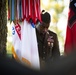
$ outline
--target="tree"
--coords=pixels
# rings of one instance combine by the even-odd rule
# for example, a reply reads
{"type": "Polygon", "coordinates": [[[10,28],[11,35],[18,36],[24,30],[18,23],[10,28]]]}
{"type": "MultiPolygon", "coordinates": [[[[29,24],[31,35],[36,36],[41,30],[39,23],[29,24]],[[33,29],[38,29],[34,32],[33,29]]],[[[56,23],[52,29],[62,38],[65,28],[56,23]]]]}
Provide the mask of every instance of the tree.
{"type": "Polygon", "coordinates": [[[5,56],[6,54],[6,48],[7,36],[7,18],[6,5],[6,0],[0,0],[0,55],[1,55],[5,56]]]}

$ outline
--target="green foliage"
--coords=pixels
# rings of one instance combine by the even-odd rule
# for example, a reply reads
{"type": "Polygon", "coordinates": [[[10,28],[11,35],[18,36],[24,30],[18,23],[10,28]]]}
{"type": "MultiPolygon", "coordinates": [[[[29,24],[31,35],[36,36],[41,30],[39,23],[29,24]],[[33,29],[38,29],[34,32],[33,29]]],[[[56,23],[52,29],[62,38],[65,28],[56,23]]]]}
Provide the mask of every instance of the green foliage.
{"type": "Polygon", "coordinates": [[[12,47],[12,42],[7,42],[7,48],[6,46],[7,52],[7,54],[12,54],[12,49],[11,51],[12,47]]]}
{"type": "Polygon", "coordinates": [[[7,21],[7,26],[8,30],[7,35],[7,43],[6,44],[7,54],[12,54],[12,40],[11,36],[12,38],[12,34],[11,30],[12,28],[9,21],[7,21]]]}

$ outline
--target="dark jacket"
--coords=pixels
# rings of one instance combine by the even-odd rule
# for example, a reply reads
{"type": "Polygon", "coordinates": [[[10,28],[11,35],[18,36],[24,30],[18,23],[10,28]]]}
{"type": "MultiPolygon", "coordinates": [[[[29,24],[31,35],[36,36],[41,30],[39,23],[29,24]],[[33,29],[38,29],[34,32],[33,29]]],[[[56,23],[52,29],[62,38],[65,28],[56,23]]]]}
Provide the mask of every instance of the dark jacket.
{"type": "Polygon", "coordinates": [[[59,44],[57,36],[57,34],[49,30],[48,31],[49,34],[46,33],[45,35],[42,34],[37,31],[37,30],[36,28],[36,32],[37,38],[38,48],[40,60],[46,62],[44,61],[53,60],[60,56],[59,44]],[[54,42],[51,43],[49,47],[47,39],[50,35],[51,38],[54,42]]]}

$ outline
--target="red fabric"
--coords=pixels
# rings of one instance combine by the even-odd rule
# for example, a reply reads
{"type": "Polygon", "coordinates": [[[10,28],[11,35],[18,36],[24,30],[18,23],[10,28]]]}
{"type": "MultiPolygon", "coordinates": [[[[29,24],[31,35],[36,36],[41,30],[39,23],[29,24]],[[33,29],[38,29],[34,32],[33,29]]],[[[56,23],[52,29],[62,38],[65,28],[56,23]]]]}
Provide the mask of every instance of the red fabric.
{"type": "Polygon", "coordinates": [[[34,14],[35,12],[34,17],[34,23],[36,23],[38,21],[42,22],[41,21],[41,15],[40,4],[40,0],[35,0],[33,1],[34,3],[34,14]]]}
{"type": "Polygon", "coordinates": [[[37,20],[41,21],[41,15],[40,4],[40,0],[25,0],[25,9],[26,15],[26,19],[29,23],[30,19],[32,20],[34,24],[38,21],[37,20]]]}
{"type": "Polygon", "coordinates": [[[25,2],[27,0],[21,0],[22,2],[22,16],[23,16],[22,20],[24,20],[26,16],[26,14],[25,7],[26,9],[25,2]]]}
{"type": "Polygon", "coordinates": [[[17,23],[15,26],[16,31],[20,39],[21,39],[21,26],[17,23]]]}
{"type": "Polygon", "coordinates": [[[37,4],[38,3],[37,9],[38,9],[37,13],[38,11],[38,19],[41,23],[41,13],[40,4],[40,0],[38,0],[37,4]]]}
{"type": "Polygon", "coordinates": [[[10,19],[10,1],[8,0],[8,17],[7,15],[9,21],[10,19]]]}
{"type": "Polygon", "coordinates": [[[34,11],[35,9],[34,13],[35,11],[34,18],[34,23],[36,23],[38,17],[37,10],[38,10],[37,5],[37,0],[34,0],[34,11]]]}
{"type": "Polygon", "coordinates": [[[76,50],[76,19],[75,15],[76,17],[76,12],[73,10],[76,10],[75,6],[73,6],[73,5],[75,1],[75,0],[74,1],[74,2],[69,3],[71,4],[70,7],[68,17],[68,23],[66,32],[66,36],[64,48],[64,53],[67,54],[68,54],[76,50]]]}
{"type": "Polygon", "coordinates": [[[28,4],[29,0],[25,0],[25,9],[26,15],[25,13],[26,17],[27,22],[28,21],[29,13],[29,5],[28,4]]]}
{"type": "Polygon", "coordinates": [[[22,0],[22,9],[23,19],[26,19],[29,23],[30,19],[32,20],[34,24],[38,21],[42,22],[41,21],[41,13],[40,4],[40,0],[22,0]]]}
{"type": "Polygon", "coordinates": [[[8,20],[10,20],[10,8],[8,8],[8,20]]]}

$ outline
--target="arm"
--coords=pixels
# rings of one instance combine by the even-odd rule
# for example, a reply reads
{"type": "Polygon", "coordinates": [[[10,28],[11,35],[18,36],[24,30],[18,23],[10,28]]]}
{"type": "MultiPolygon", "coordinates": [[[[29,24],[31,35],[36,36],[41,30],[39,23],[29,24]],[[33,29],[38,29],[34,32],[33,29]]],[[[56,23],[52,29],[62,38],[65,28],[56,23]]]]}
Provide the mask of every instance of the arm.
{"type": "Polygon", "coordinates": [[[54,36],[54,42],[52,50],[52,57],[55,58],[59,57],[60,55],[59,43],[58,38],[56,33],[54,36]]]}

